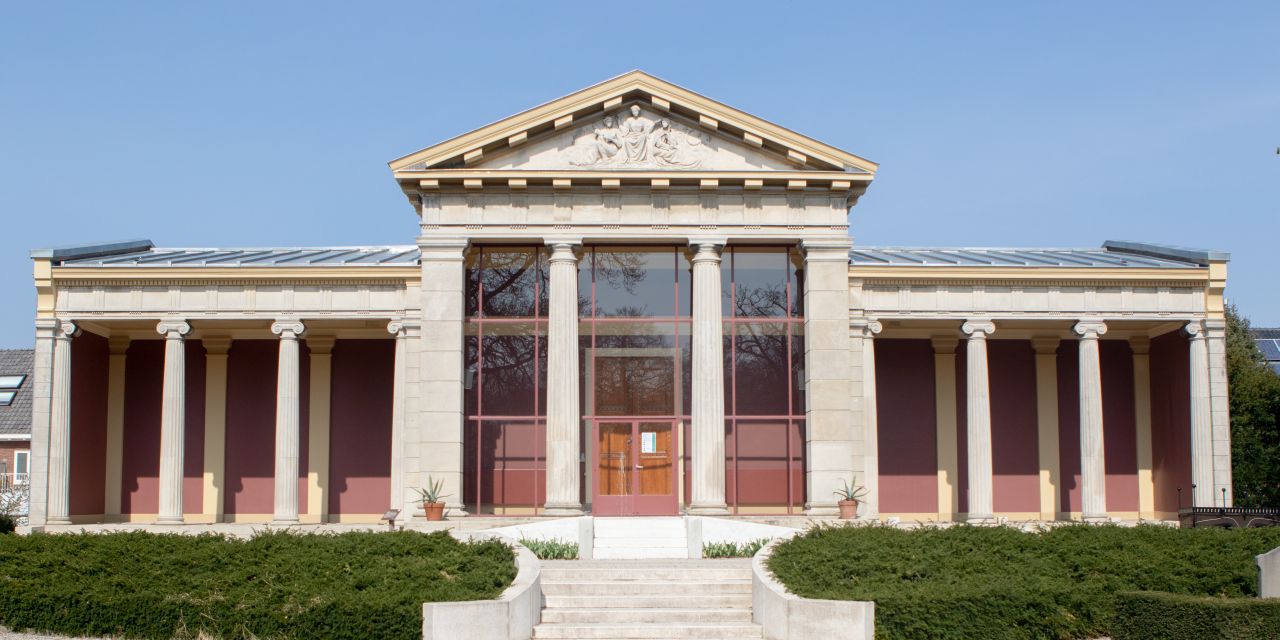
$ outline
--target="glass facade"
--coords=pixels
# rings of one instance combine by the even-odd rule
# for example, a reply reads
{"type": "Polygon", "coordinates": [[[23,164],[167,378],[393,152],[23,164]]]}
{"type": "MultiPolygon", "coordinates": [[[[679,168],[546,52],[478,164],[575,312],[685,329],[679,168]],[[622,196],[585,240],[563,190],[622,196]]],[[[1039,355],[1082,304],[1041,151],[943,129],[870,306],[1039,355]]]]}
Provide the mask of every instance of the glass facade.
{"type": "MultiPolygon", "coordinates": [[[[672,511],[680,494],[688,504],[690,464],[692,254],[687,246],[609,246],[584,247],[578,268],[580,409],[582,417],[582,503],[614,497],[670,494],[672,511]]],[[[471,249],[466,260],[465,403],[466,419],[463,499],[469,511],[478,514],[537,513],[545,499],[545,458],[548,249],[541,247],[485,247],[471,249]]],[[[794,248],[729,247],[723,251],[721,296],[724,319],[726,498],[734,513],[792,513],[804,508],[803,300],[802,262],[794,248]]]]}

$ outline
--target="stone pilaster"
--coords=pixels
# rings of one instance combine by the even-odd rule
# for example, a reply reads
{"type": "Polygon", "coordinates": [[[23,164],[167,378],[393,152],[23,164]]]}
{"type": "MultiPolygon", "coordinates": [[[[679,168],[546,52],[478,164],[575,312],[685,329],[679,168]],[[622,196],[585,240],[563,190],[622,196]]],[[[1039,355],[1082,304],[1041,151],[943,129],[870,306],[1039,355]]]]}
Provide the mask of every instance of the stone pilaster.
{"type": "Polygon", "coordinates": [[[1061,340],[1058,336],[1032,338],[1032,345],[1035,352],[1037,408],[1037,438],[1038,446],[1040,519],[1046,521],[1055,520],[1061,513],[1061,471],[1060,450],[1057,355],[1061,340]]]}
{"type": "Polygon", "coordinates": [[[190,324],[182,320],[165,320],[157,324],[156,331],[165,338],[165,347],[162,395],[159,473],[159,507],[157,524],[183,524],[183,492],[185,436],[185,337],[191,330],[190,324]]]}
{"type": "Polygon", "coordinates": [[[957,414],[956,353],[959,341],[955,334],[930,338],[934,353],[936,450],[938,470],[937,509],[939,521],[952,521],[959,514],[959,502],[957,414]]]}
{"type": "Polygon", "coordinates": [[[404,457],[406,430],[406,412],[405,407],[408,336],[402,319],[388,322],[387,330],[395,339],[393,371],[392,419],[389,509],[402,510],[397,519],[402,521],[407,520],[411,512],[405,512],[405,490],[404,457]]]}
{"type": "MultiPolygon", "coordinates": [[[[464,292],[464,256],[468,242],[461,238],[441,238],[422,236],[418,242],[421,253],[422,287],[419,379],[418,383],[420,407],[417,438],[406,444],[406,457],[416,461],[417,471],[408,478],[409,487],[424,487],[430,479],[442,482],[448,517],[462,517],[467,515],[462,502],[464,410],[463,402],[464,292]]],[[[421,514],[421,505],[417,504],[414,513],[421,514]]]]}
{"type": "Polygon", "coordinates": [[[691,451],[692,465],[690,514],[711,515],[728,513],[725,495],[723,344],[723,323],[721,305],[721,251],[725,243],[723,239],[699,239],[690,241],[696,252],[692,260],[692,316],[692,380],[691,451]]]}
{"type": "Polygon", "coordinates": [[[109,357],[108,370],[107,416],[105,452],[104,505],[104,518],[108,523],[121,521],[122,473],[125,383],[127,359],[127,351],[131,341],[128,335],[119,335],[108,338],[109,357]]]}
{"type": "Polygon", "coordinates": [[[968,320],[962,326],[962,332],[968,336],[966,350],[967,430],[968,485],[968,522],[985,523],[994,522],[993,494],[993,468],[991,434],[991,414],[987,347],[986,338],[995,331],[995,325],[989,319],[968,320]]]}
{"type": "Polygon", "coordinates": [[[1208,347],[1203,322],[1193,321],[1184,326],[1189,339],[1190,397],[1191,420],[1192,503],[1193,507],[1211,507],[1219,503],[1215,500],[1211,394],[1208,347]]]}
{"type": "Polygon", "coordinates": [[[873,319],[853,319],[850,324],[854,339],[862,342],[862,377],[863,417],[864,423],[863,440],[867,453],[864,457],[863,472],[860,483],[867,491],[861,505],[860,519],[875,520],[879,519],[878,426],[876,367],[874,337],[882,331],[881,323],[873,319]]]}
{"type": "Polygon", "coordinates": [[[70,524],[69,507],[71,382],[71,341],[79,330],[73,322],[61,321],[55,328],[53,336],[54,341],[52,375],[52,391],[50,403],[49,450],[48,459],[48,503],[47,524],[70,524]]]}
{"type": "Polygon", "coordinates": [[[33,528],[44,527],[48,513],[50,441],[52,386],[56,336],[61,323],[53,318],[40,318],[35,321],[35,345],[33,361],[32,386],[33,407],[32,413],[31,455],[29,481],[29,511],[28,520],[33,528]]]}
{"type": "Polygon", "coordinates": [[[1232,463],[1230,416],[1226,354],[1226,322],[1220,318],[1209,318],[1204,321],[1209,378],[1210,412],[1213,464],[1213,486],[1214,504],[1226,507],[1233,506],[1232,463]]]}
{"type": "Polygon", "coordinates": [[[1155,516],[1153,462],[1150,349],[1150,338],[1146,336],[1135,336],[1128,339],[1131,348],[1134,385],[1137,468],[1139,504],[1139,519],[1153,520],[1155,516]]]}
{"type": "Polygon", "coordinates": [[[804,312],[805,340],[804,379],[805,383],[807,515],[832,515],[838,512],[834,492],[848,482],[863,482],[865,478],[854,478],[858,466],[865,472],[870,459],[879,453],[866,442],[866,422],[872,399],[866,397],[867,354],[860,342],[851,339],[849,260],[850,242],[846,239],[808,240],[803,242],[805,278],[804,312]],[[855,411],[862,417],[855,423],[855,411]],[[852,380],[860,375],[859,384],[852,380]]]}
{"type": "Polygon", "coordinates": [[[1098,341],[1100,336],[1106,333],[1107,327],[1102,321],[1080,321],[1072,328],[1079,337],[1079,383],[1082,519],[1087,522],[1099,522],[1108,520],[1106,505],[1104,433],[1100,355],[1098,341]]]}
{"type": "Polygon", "coordinates": [[[204,446],[202,505],[201,514],[212,522],[220,522],[224,519],[225,467],[226,414],[228,353],[233,341],[229,337],[203,336],[201,342],[206,352],[204,446]]]}
{"type": "Polygon", "coordinates": [[[299,520],[298,489],[299,472],[300,386],[299,376],[300,350],[298,341],[306,329],[303,323],[296,320],[281,320],[272,324],[271,331],[280,337],[277,388],[273,524],[297,524],[299,520]]]}
{"type": "Polygon", "coordinates": [[[580,497],[580,444],[581,424],[579,398],[577,256],[574,250],[581,245],[579,239],[548,239],[547,244],[551,249],[549,260],[549,296],[547,353],[546,501],[544,511],[545,515],[579,515],[583,512],[580,497]]]}
{"type": "Polygon", "coordinates": [[[308,458],[307,483],[307,520],[325,523],[329,521],[330,461],[332,351],[336,341],[335,336],[319,336],[309,335],[306,339],[309,355],[309,385],[308,438],[307,442],[308,458]]]}

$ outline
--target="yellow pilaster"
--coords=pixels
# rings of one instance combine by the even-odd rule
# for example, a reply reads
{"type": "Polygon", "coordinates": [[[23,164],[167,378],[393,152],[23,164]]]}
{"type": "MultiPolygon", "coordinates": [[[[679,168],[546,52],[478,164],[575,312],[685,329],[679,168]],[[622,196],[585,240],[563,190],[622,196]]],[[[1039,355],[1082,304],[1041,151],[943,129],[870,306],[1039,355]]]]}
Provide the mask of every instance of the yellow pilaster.
{"type": "Polygon", "coordinates": [[[330,430],[331,360],[335,338],[331,336],[308,336],[306,341],[310,354],[310,377],[308,443],[308,463],[307,520],[325,523],[329,518],[328,492],[329,488],[330,430]]]}
{"type": "Polygon", "coordinates": [[[1060,512],[1060,491],[1061,481],[1059,435],[1057,356],[1060,338],[1056,337],[1033,338],[1036,363],[1036,377],[1039,473],[1040,520],[1050,521],[1055,520],[1060,512]]]}
{"type": "Polygon", "coordinates": [[[1139,518],[1147,520],[1155,520],[1152,432],[1150,369],[1150,337],[1136,336],[1129,340],[1133,355],[1133,367],[1136,439],[1139,504],[1139,518]]]}
{"type": "Polygon", "coordinates": [[[932,342],[934,352],[937,459],[938,468],[937,485],[938,521],[950,521],[954,519],[959,509],[957,419],[956,354],[959,339],[955,336],[933,337],[932,342]]]}
{"type": "Polygon", "coordinates": [[[106,427],[104,494],[105,501],[104,518],[107,522],[117,522],[121,520],[122,469],[125,389],[126,354],[130,341],[129,336],[113,336],[108,339],[109,352],[106,427]]]}
{"type": "Polygon", "coordinates": [[[205,407],[202,518],[212,522],[224,522],[226,410],[226,391],[228,352],[233,340],[226,337],[203,337],[201,341],[206,353],[206,374],[205,407]]]}

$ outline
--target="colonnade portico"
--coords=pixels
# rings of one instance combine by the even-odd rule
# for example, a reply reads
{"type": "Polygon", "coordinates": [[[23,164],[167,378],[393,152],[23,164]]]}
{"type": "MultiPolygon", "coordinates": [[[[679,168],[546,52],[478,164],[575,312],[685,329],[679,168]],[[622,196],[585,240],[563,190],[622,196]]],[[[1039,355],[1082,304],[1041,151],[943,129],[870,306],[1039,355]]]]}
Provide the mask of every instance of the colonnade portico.
{"type": "MultiPolygon", "coordinates": [[[[1110,331],[1108,322],[1088,317],[1064,326],[1061,321],[1046,324],[1042,330],[1026,320],[1013,320],[1017,334],[1005,338],[1030,343],[1034,357],[1036,396],[1036,433],[1040,491],[1038,518],[1047,520],[1076,518],[1087,522],[1106,522],[1120,517],[1107,504],[1107,460],[1105,455],[1103,368],[1100,362],[1099,340],[1110,331]],[[1057,356],[1061,345],[1073,339],[1078,356],[1079,508],[1071,512],[1061,502],[1063,475],[1060,458],[1057,356]]],[[[1001,319],[975,318],[964,321],[950,335],[928,327],[930,322],[897,321],[876,339],[930,339],[935,356],[939,494],[937,520],[950,520],[956,517],[975,523],[994,523],[1001,511],[993,506],[992,400],[987,357],[988,344],[1000,334],[1001,319]],[[963,379],[966,424],[962,438],[967,440],[964,457],[967,480],[961,485],[956,484],[955,354],[958,340],[966,343],[963,379]],[[967,508],[960,507],[960,494],[967,496],[967,508]]],[[[1138,495],[1139,508],[1123,517],[1157,519],[1157,511],[1152,505],[1152,413],[1151,338],[1146,327],[1158,335],[1179,334],[1185,337],[1190,366],[1180,374],[1191,383],[1191,474],[1189,486],[1179,485],[1197,505],[1215,504],[1212,492],[1201,487],[1212,486],[1213,453],[1208,382],[1211,374],[1207,359],[1202,320],[1183,321],[1178,323],[1149,323],[1126,326],[1123,341],[1130,345],[1133,387],[1138,495]]],[[[867,502],[876,505],[875,483],[867,502]]],[[[880,324],[876,319],[862,322],[880,324]]]]}

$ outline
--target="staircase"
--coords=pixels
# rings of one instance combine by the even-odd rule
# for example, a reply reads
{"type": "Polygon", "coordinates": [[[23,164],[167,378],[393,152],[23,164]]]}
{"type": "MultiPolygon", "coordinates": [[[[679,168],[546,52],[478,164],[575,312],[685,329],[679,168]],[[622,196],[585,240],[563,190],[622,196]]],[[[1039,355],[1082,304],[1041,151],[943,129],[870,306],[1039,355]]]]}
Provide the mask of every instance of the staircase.
{"type": "Polygon", "coordinates": [[[535,627],[533,638],[648,639],[734,639],[762,638],[762,628],[752,622],[751,565],[748,559],[714,560],[694,560],[649,559],[639,560],[542,561],[542,588],[545,600],[541,623],[535,627]]]}
{"type": "Polygon", "coordinates": [[[681,517],[596,517],[594,521],[594,543],[593,558],[598,560],[617,559],[643,559],[666,558],[675,559],[688,557],[688,545],[685,520],[681,517]]]}

